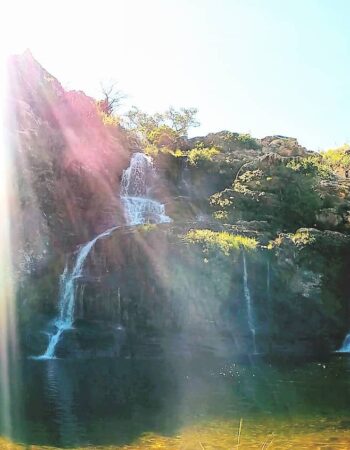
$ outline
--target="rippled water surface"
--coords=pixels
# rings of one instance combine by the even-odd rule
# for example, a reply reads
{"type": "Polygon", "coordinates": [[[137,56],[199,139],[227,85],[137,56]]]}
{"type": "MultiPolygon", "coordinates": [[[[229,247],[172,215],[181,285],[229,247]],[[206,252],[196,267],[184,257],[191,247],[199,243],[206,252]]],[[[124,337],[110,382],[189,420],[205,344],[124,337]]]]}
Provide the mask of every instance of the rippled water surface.
{"type": "Polygon", "coordinates": [[[319,361],[286,360],[273,362],[259,357],[238,362],[208,358],[160,360],[123,360],[119,359],[22,361],[20,372],[12,414],[13,435],[0,438],[0,449],[28,449],[35,450],[49,448],[150,449],[154,448],[189,449],[319,449],[350,449],[350,358],[334,356],[327,360],[319,361]]]}

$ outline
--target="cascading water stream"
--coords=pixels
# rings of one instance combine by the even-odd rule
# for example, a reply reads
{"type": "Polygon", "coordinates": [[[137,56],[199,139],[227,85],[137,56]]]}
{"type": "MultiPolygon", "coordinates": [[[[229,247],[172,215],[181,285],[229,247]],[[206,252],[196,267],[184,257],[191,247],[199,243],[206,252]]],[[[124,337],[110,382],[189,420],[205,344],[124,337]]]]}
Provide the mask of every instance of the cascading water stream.
{"type": "Polygon", "coordinates": [[[189,159],[185,158],[182,161],[182,167],[180,185],[181,186],[183,190],[185,195],[190,195],[192,189],[191,188],[191,177],[190,170],[188,164],[188,160],[189,159]]]}
{"type": "Polygon", "coordinates": [[[341,347],[339,350],[336,351],[339,353],[350,353],[350,333],[348,333],[345,337],[341,347]]]}
{"type": "Polygon", "coordinates": [[[268,259],[267,264],[267,269],[266,273],[267,275],[266,282],[267,298],[270,303],[271,297],[271,273],[270,262],[268,259]]]}
{"type": "Polygon", "coordinates": [[[149,223],[162,223],[171,222],[171,218],[165,214],[165,209],[164,205],[154,199],[150,198],[150,193],[156,174],[153,164],[152,158],[139,152],[132,155],[129,167],[123,173],[121,185],[121,198],[124,208],[125,219],[128,225],[135,225],[149,223]]]}
{"type": "Polygon", "coordinates": [[[257,353],[256,342],[256,333],[254,317],[252,306],[251,296],[248,283],[248,276],[246,258],[244,251],[243,253],[243,275],[244,291],[244,295],[246,304],[248,321],[248,325],[252,336],[253,346],[253,351],[255,355],[257,353]]]}
{"type": "MultiPolygon", "coordinates": [[[[171,219],[165,213],[165,209],[164,205],[155,200],[148,197],[153,182],[156,175],[152,159],[148,156],[142,153],[135,153],[131,159],[129,167],[123,173],[122,179],[121,198],[123,203],[126,220],[128,225],[135,225],[149,223],[162,223],[171,222],[171,219]]],[[[59,313],[55,321],[56,332],[50,336],[48,346],[44,354],[36,358],[39,359],[50,359],[55,358],[55,353],[56,347],[64,331],[68,330],[73,328],[75,307],[76,305],[77,280],[81,277],[85,261],[91,250],[98,240],[107,236],[118,227],[113,227],[100,234],[79,249],[74,266],[70,272],[67,264],[60,278],[59,305],[59,313]]]]}
{"type": "Polygon", "coordinates": [[[75,263],[71,271],[69,271],[67,264],[61,276],[60,281],[59,306],[59,314],[55,321],[55,325],[57,329],[55,333],[51,335],[47,348],[44,354],[37,358],[42,359],[51,359],[55,357],[55,350],[58,343],[63,332],[67,330],[72,329],[74,320],[75,302],[77,284],[76,282],[81,276],[85,260],[96,242],[100,239],[109,235],[116,227],[106,230],[84,245],[78,251],[75,263]]]}

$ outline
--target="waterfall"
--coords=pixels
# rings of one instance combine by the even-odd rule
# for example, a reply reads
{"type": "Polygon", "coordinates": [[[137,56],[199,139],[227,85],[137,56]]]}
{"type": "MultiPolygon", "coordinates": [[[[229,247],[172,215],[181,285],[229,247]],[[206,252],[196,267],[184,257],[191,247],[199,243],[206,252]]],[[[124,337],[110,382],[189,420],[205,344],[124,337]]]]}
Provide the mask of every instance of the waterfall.
{"type": "Polygon", "coordinates": [[[156,177],[156,172],[153,163],[152,158],[139,152],[132,155],[129,167],[123,172],[121,186],[121,198],[124,208],[125,219],[128,225],[135,225],[149,223],[162,223],[171,222],[171,219],[165,213],[165,209],[164,205],[154,199],[150,198],[150,193],[152,189],[154,181],[156,177]]]}
{"type": "Polygon", "coordinates": [[[271,298],[271,275],[270,270],[271,272],[270,265],[270,260],[267,260],[267,277],[266,282],[267,298],[269,302],[271,298]]]}
{"type": "Polygon", "coordinates": [[[248,325],[252,336],[253,344],[253,349],[255,355],[257,353],[256,344],[256,333],[254,317],[253,313],[252,306],[251,296],[248,284],[248,276],[246,260],[245,252],[243,250],[243,275],[244,291],[244,295],[246,304],[248,321],[248,325]]]}
{"type": "MultiPolygon", "coordinates": [[[[160,223],[171,222],[171,219],[165,213],[165,209],[164,205],[149,197],[156,174],[153,164],[152,158],[142,153],[135,153],[132,157],[129,167],[123,173],[121,185],[121,198],[123,203],[126,220],[128,225],[135,225],[149,223],[160,223]]],[[[73,328],[77,289],[77,285],[76,281],[81,277],[85,261],[95,243],[100,239],[109,235],[117,227],[113,227],[100,234],[80,248],[77,254],[74,266],[71,270],[66,266],[60,278],[59,303],[59,313],[55,321],[56,332],[50,336],[48,346],[44,354],[38,357],[38,359],[50,359],[55,358],[55,352],[57,344],[65,331],[73,328]]]]}
{"type": "Polygon", "coordinates": [[[350,353],[350,334],[347,334],[343,342],[341,348],[336,352],[343,353],[350,353]]]}
{"type": "Polygon", "coordinates": [[[188,160],[187,158],[183,158],[181,166],[181,174],[180,185],[185,195],[190,195],[191,189],[191,177],[190,170],[188,166],[188,160]]]}
{"type": "Polygon", "coordinates": [[[76,281],[81,277],[85,260],[96,242],[100,239],[109,235],[117,227],[115,227],[103,232],[87,243],[82,246],[79,250],[73,267],[71,271],[69,269],[67,264],[60,278],[59,303],[59,313],[55,321],[55,325],[57,329],[55,333],[51,335],[47,348],[44,354],[38,357],[40,359],[51,359],[55,357],[55,350],[62,334],[65,331],[73,328],[77,285],[76,281]]]}

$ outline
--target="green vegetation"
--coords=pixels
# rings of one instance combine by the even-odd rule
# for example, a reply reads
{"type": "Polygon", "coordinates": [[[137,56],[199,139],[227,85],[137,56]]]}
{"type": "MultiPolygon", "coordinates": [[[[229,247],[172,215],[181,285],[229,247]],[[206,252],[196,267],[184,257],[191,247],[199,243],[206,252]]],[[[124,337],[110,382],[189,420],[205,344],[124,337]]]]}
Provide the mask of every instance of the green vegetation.
{"type": "Polygon", "coordinates": [[[205,249],[214,249],[216,248],[223,252],[227,256],[231,251],[240,249],[241,248],[247,250],[254,250],[257,246],[257,241],[252,238],[240,235],[236,235],[226,232],[217,232],[207,229],[193,229],[188,232],[185,236],[185,241],[192,243],[198,243],[203,245],[205,249]]]}
{"type": "Polygon", "coordinates": [[[220,153],[218,149],[214,147],[206,148],[202,146],[199,145],[193,149],[188,152],[188,160],[190,164],[196,166],[200,164],[211,162],[212,162],[214,156],[218,155],[220,153]]]}
{"type": "Polygon", "coordinates": [[[170,108],[163,113],[149,114],[143,112],[134,106],[123,118],[122,125],[128,130],[132,131],[140,140],[143,146],[169,147],[174,150],[180,145],[182,139],[186,138],[191,127],[195,127],[200,124],[196,119],[197,110],[194,108],[182,108],[178,110],[170,108]]]}
{"type": "Polygon", "coordinates": [[[153,231],[157,230],[157,226],[158,225],[149,223],[150,224],[143,224],[138,226],[138,230],[141,232],[145,233],[149,233],[153,231]]]}
{"type": "Polygon", "coordinates": [[[237,138],[237,141],[245,148],[251,149],[255,149],[255,150],[259,148],[259,145],[257,141],[249,134],[239,134],[237,138]]]}
{"type": "Polygon", "coordinates": [[[319,211],[325,208],[337,206],[339,202],[336,193],[330,191],[324,192],[324,182],[334,179],[334,175],[328,166],[323,164],[322,158],[316,156],[312,157],[289,159],[276,158],[272,161],[257,161],[254,169],[246,170],[233,182],[232,186],[219,193],[213,194],[210,200],[216,218],[223,217],[225,221],[234,221],[237,217],[247,220],[267,220],[273,225],[274,229],[279,229],[285,231],[292,231],[303,226],[315,226],[316,217],[319,211]]]}
{"type": "Polygon", "coordinates": [[[305,228],[301,228],[294,233],[285,234],[285,235],[281,234],[273,240],[269,242],[267,247],[271,250],[280,246],[284,243],[285,237],[291,240],[293,244],[300,248],[310,245],[316,242],[316,238],[314,234],[310,232],[310,229],[305,228]]]}
{"type": "Polygon", "coordinates": [[[153,157],[157,166],[161,167],[166,177],[175,188],[174,195],[176,196],[184,160],[188,162],[191,178],[194,209],[199,208],[214,219],[227,224],[235,224],[238,220],[251,221],[267,221],[270,225],[273,233],[283,232],[292,233],[300,227],[318,227],[318,221],[324,221],[320,226],[324,228],[330,227],[338,230],[345,226],[346,216],[348,209],[344,201],[348,196],[347,188],[337,183],[337,175],[347,176],[347,172],[350,167],[350,147],[346,145],[320,154],[307,154],[295,139],[278,136],[269,138],[263,142],[253,138],[250,134],[242,134],[226,131],[210,134],[202,138],[187,139],[189,128],[199,125],[195,117],[197,112],[194,108],[177,110],[171,108],[163,113],[147,114],[134,107],[122,119],[122,124],[142,146],[145,153],[153,157]]]}
{"type": "Polygon", "coordinates": [[[104,125],[109,126],[116,127],[120,125],[120,119],[118,116],[110,114],[108,114],[102,110],[98,108],[99,113],[101,117],[102,121],[104,125]]]}
{"type": "Polygon", "coordinates": [[[300,174],[311,177],[315,177],[319,181],[321,180],[334,179],[334,173],[331,169],[328,164],[325,164],[321,156],[315,155],[316,156],[303,157],[290,160],[287,164],[287,167],[291,169],[300,174]]]}
{"type": "Polygon", "coordinates": [[[326,151],[321,153],[324,163],[332,170],[343,175],[348,176],[350,168],[350,144],[344,144],[343,146],[334,149],[330,149],[326,151]]]}
{"type": "Polygon", "coordinates": [[[302,246],[309,245],[315,242],[316,241],[315,236],[312,235],[308,229],[300,229],[295,233],[290,236],[293,242],[298,246],[302,246]]]}

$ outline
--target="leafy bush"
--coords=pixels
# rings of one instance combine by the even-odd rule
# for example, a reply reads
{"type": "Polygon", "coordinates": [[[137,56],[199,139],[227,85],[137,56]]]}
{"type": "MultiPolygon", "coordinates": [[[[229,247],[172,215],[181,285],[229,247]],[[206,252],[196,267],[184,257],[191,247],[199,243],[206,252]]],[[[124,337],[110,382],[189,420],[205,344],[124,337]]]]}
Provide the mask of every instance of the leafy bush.
{"type": "Polygon", "coordinates": [[[178,136],[177,132],[166,125],[163,125],[153,128],[146,133],[146,137],[148,142],[152,145],[159,147],[169,147],[171,148],[177,145],[178,140],[178,136]]]}
{"type": "Polygon", "coordinates": [[[329,165],[325,163],[322,157],[316,155],[311,157],[293,159],[287,163],[287,167],[306,176],[317,177],[321,179],[330,179],[334,178],[334,174],[329,165]]]}
{"type": "Polygon", "coordinates": [[[144,153],[153,158],[157,158],[156,157],[161,154],[174,156],[172,157],[176,158],[179,158],[184,156],[184,152],[182,150],[178,149],[172,149],[168,147],[158,147],[154,144],[149,144],[151,145],[147,145],[144,149],[144,153]]]}
{"type": "Polygon", "coordinates": [[[255,150],[259,148],[259,145],[255,138],[254,138],[249,134],[239,134],[237,138],[237,142],[243,146],[245,148],[249,149],[253,149],[255,150]]]}
{"type": "Polygon", "coordinates": [[[298,246],[303,246],[308,245],[314,243],[316,239],[315,238],[310,232],[310,230],[301,228],[303,229],[301,229],[297,230],[296,233],[290,235],[290,237],[294,243],[298,246]]]}
{"type": "Polygon", "coordinates": [[[214,157],[220,153],[218,149],[214,147],[207,148],[202,146],[197,146],[197,147],[193,149],[188,152],[188,160],[190,164],[196,166],[203,163],[210,162],[212,161],[214,157]]]}
{"type": "Polygon", "coordinates": [[[99,111],[103,124],[108,126],[112,126],[116,127],[120,125],[120,118],[117,116],[113,115],[109,115],[102,111],[99,111]]]}
{"type": "Polygon", "coordinates": [[[337,171],[343,171],[347,173],[350,169],[350,145],[346,144],[338,148],[330,149],[321,153],[324,163],[329,166],[332,170],[337,171]]]}
{"type": "Polygon", "coordinates": [[[240,235],[236,235],[226,232],[217,232],[207,229],[197,229],[191,230],[185,235],[185,241],[192,243],[198,243],[203,245],[207,250],[216,248],[223,252],[226,256],[233,250],[237,250],[241,248],[248,250],[252,250],[256,248],[257,242],[255,239],[240,235]]]}

